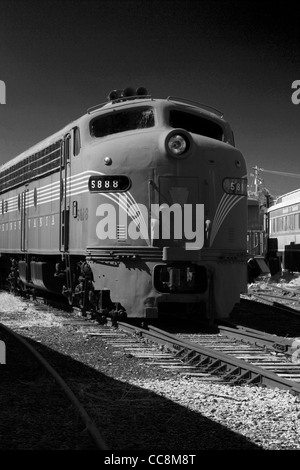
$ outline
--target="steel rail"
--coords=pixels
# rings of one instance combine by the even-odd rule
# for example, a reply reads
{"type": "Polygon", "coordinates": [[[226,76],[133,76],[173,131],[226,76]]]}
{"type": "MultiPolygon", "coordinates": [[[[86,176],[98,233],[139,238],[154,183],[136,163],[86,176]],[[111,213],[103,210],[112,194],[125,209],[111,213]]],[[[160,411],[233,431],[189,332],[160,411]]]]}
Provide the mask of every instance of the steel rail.
{"type": "Polygon", "coordinates": [[[106,443],[99,432],[95,424],[90,417],[75,395],[63,379],[35,348],[34,348],[22,337],[20,335],[1,323],[0,322],[0,327],[10,335],[12,336],[18,341],[23,344],[38,361],[51,375],[62,389],[65,393],[76,409],[78,413],[83,421],[93,440],[96,445],[98,450],[108,450],[108,447],[106,443]]]}
{"type": "MultiPolygon", "coordinates": [[[[300,310],[293,309],[292,307],[285,305],[282,303],[274,301],[275,302],[273,302],[266,297],[270,297],[271,296],[266,296],[264,297],[265,294],[250,293],[250,295],[271,306],[282,311],[285,311],[291,314],[298,316],[300,315],[300,310]]],[[[248,300],[249,302],[253,302],[253,300],[247,299],[243,299],[243,301],[248,300]]]]}
{"type": "Polygon", "coordinates": [[[272,349],[279,352],[283,352],[288,355],[292,355],[291,349],[293,341],[293,339],[283,337],[252,329],[247,329],[242,327],[238,327],[237,329],[228,327],[226,326],[218,325],[219,331],[222,335],[242,341],[251,344],[272,349]]]}
{"type": "Polygon", "coordinates": [[[287,296],[274,294],[268,292],[264,292],[262,293],[258,293],[260,294],[255,293],[251,293],[251,295],[258,296],[256,295],[263,297],[268,297],[277,299],[281,299],[285,301],[298,303],[298,304],[300,303],[300,299],[288,297],[287,296]]]}

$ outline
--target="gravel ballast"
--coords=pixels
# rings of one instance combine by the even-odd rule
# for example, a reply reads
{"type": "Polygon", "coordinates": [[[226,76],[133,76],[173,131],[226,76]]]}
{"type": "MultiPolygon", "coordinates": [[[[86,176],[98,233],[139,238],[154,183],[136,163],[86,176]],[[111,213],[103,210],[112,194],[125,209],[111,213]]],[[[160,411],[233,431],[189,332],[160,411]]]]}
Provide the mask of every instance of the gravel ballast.
{"type": "MultiPolygon", "coordinates": [[[[114,348],[98,338],[88,337],[86,328],[66,325],[66,315],[50,308],[43,310],[29,302],[2,292],[0,296],[0,321],[28,338],[53,365],[58,368],[73,390],[82,401],[90,415],[94,418],[99,429],[110,449],[119,450],[151,450],[155,449],[183,451],[192,450],[289,450],[300,449],[300,398],[282,390],[274,390],[250,386],[233,386],[220,382],[209,382],[167,371],[125,353],[116,355],[114,348]]],[[[7,368],[11,351],[7,350],[7,368]]],[[[28,386],[27,393],[31,393],[28,386]]]]}

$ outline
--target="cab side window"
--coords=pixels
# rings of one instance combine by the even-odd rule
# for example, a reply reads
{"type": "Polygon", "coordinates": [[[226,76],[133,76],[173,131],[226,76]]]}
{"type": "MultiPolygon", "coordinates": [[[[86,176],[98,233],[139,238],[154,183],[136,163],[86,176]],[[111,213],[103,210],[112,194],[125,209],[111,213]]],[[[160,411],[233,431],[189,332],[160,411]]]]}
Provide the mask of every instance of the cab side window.
{"type": "Polygon", "coordinates": [[[80,131],[78,127],[75,127],[73,130],[73,155],[76,156],[80,153],[81,145],[80,135],[80,131]]]}

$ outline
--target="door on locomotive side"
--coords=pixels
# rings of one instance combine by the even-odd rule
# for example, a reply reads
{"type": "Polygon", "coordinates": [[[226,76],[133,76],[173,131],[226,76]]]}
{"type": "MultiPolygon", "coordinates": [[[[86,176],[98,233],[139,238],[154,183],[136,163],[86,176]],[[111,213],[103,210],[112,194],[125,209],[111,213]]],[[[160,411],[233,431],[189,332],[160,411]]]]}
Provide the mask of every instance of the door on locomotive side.
{"type": "Polygon", "coordinates": [[[69,237],[70,215],[70,197],[71,175],[71,146],[72,140],[71,133],[67,133],[62,140],[61,145],[60,177],[60,201],[59,224],[59,249],[62,253],[68,251],[69,247],[69,237]]]}
{"type": "Polygon", "coordinates": [[[26,185],[25,189],[21,192],[20,197],[20,246],[20,250],[22,253],[27,252],[28,246],[28,211],[26,205],[27,205],[28,191],[28,185],[26,185]]]}

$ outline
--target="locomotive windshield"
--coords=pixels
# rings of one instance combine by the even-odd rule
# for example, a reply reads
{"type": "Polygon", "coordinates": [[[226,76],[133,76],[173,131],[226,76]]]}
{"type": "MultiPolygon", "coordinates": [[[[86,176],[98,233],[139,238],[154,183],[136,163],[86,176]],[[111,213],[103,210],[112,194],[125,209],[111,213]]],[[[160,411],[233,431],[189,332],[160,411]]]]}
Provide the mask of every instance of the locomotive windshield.
{"type": "Polygon", "coordinates": [[[149,107],[142,107],[140,108],[134,108],[121,111],[115,111],[109,114],[104,115],[97,118],[91,122],[91,135],[97,137],[103,137],[108,135],[132,130],[149,128],[155,125],[153,108],[149,107]]]}
{"type": "Polygon", "coordinates": [[[181,128],[193,133],[212,138],[217,140],[224,141],[224,135],[222,127],[216,123],[208,119],[206,119],[198,115],[185,112],[177,110],[170,110],[169,123],[171,127],[177,128],[181,128]]]}

